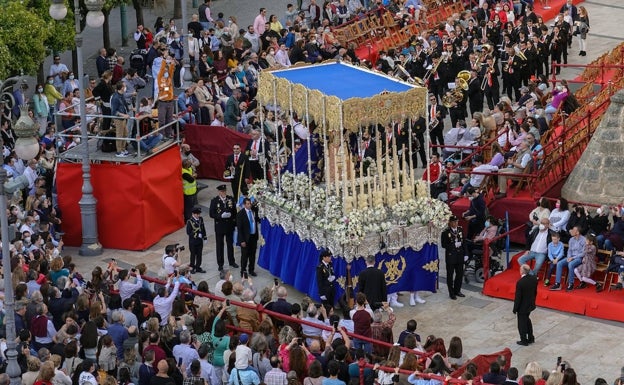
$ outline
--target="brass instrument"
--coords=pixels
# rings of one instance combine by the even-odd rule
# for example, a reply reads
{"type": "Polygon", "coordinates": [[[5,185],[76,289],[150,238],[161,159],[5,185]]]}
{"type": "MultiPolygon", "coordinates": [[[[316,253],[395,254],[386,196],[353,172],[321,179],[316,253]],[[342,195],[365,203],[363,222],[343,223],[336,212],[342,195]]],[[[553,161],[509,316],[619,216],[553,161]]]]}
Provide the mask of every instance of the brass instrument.
{"type": "Polygon", "coordinates": [[[393,76],[401,80],[411,84],[415,84],[421,87],[422,87],[426,86],[423,80],[417,77],[412,77],[406,69],[400,64],[396,64],[394,69],[393,76]]]}
{"type": "Polygon", "coordinates": [[[481,84],[481,88],[482,92],[486,88],[489,77],[489,76],[493,76],[494,69],[494,65],[490,66],[489,65],[483,77],[483,79],[481,84]]]}
{"type": "Polygon", "coordinates": [[[520,57],[523,61],[527,61],[527,59],[523,52],[520,49],[517,43],[513,47],[514,50],[516,55],[520,57]]]}
{"type": "Polygon", "coordinates": [[[447,108],[449,108],[463,99],[464,95],[463,92],[468,90],[468,82],[464,79],[465,75],[461,72],[467,72],[470,77],[470,73],[467,71],[461,71],[457,76],[458,78],[456,83],[456,87],[450,92],[446,94],[442,97],[442,104],[447,108]],[[459,77],[461,73],[462,77],[459,77]]]}
{"type": "Polygon", "coordinates": [[[494,48],[490,45],[488,44],[484,44],[483,43],[481,52],[479,54],[475,63],[475,67],[479,70],[483,64],[486,58],[493,53],[494,48]]]}
{"type": "Polygon", "coordinates": [[[442,60],[439,58],[437,62],[432,68],[427,71],[422,80],[426,83],[428,82],[430,77],[436,72],[442,60]]]}
{"type": "Polygon", "coordinates": [[[455,76],[458,78],[464,80],[465,84],[466,82],[466,86],[465,90],[467,90],[467,83],[469,82],[471,75],[470,76],[470,71],[466,70],[462,70],[455,76]]]}

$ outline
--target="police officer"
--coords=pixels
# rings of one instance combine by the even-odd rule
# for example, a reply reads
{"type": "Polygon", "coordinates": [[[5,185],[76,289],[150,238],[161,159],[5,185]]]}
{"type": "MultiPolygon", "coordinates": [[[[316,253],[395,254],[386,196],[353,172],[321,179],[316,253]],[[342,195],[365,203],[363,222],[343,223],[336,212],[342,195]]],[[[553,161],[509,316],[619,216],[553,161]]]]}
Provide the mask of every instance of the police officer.
{"type": "Polygon", "coordinates": [[[190,219],[192,210],[197,204],[197,188],[196,175],[192,167],[191,161],[187,159],[182,162],[182,181],[183,185],[184,205],[184,220],[187,221],[190,219]]]}
{"type": "Polygon", "coordinates": [[[191,273],[205,273],[206,271],[201,268],[202,261],[203,241],[207,240],[206,232],[203,218],[201,216],[201,208],[198,207],[193,208],[191,217],[186,224],[186,232],[189,238],[189,243],[190,261],[191,273]]]}
{"type": "Polygon", "coordinates": [[[455,300],[459,297],[466,297],[461,291],[463,276],[465,250],[465,246],[462,228],[458,226],[458,218],[454,215],[450,215],[448,227],[442,232],[441,239],[442,246],[445,250],[445,259],[447,274],[447,283],[450,299],[455,300]]]}
{"type": "Polygon", "coordinates": [[[235,268],[239,267],[234,258],[233,235],[236,222],[236,208],[234,198],[226,193],[226,185],[222,184],[217,187],[218,192],[218,196],[211,200],[210,209],[210,217],[214,219],[214,224],[216,239],[216,250],[218,267],[219,271],[223,271],[224,259],[224,237],[227,244],[227,250],[229,266],[235,268]]]}
{"type": "Polygon", "coordinates": [[[334,306],[335,302],[335,276],[331,260],[332,256],[331,252],[328,250],[323,250],[320,255],[320,262],[316,269],[316,277],[319,295],[322,301],[323,306],[328,310],[334,306]]]}

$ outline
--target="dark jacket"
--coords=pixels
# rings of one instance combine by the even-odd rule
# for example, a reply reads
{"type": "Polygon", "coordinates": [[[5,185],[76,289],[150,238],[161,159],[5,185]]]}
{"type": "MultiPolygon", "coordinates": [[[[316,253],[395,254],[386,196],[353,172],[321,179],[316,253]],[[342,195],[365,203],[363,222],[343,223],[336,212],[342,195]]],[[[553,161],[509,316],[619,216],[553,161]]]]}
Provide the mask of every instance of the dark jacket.
{"type": "Polygon", "coordinates": [[[537,288],[538,282],[536,276],[530,274],[526,274],[517,281],[516,288],[513,311],[513,313],[527,314],[536,309],[535,303],[537,292],[537,288]]]}
{"type": "Polygon", "coordinates": [[[374,304],[381,302],[385,302],[387,298],[385,275],[383,271],[374,267],[368,267],[359,273],[357,288],[357,291],[365,294],[368,302],[373,308],[375,308],[374,304]]]}

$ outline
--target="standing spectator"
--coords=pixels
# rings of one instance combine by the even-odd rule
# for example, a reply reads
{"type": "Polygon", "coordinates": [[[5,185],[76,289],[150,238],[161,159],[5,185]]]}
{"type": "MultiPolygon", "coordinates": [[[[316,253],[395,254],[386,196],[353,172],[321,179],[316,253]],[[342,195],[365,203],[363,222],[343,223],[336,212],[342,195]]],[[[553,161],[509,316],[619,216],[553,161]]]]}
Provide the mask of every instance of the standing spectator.
{"type": "Polygon", "coordinates": [[[147,48],[146,39],[144,28],[145,27],[141,24],[139,25],[138,25],[136,30],[133,35],[133,37],[137,45],[137,49],[138,49],[142,50],[147,48]]]}
{"type": "Polygon", "coordinates": [[[123,326],[124,320],[123,314],[120,310],[116,310],[112,312],[111,319],[112,322],[108,328],[107,333],[111,338],[117,349],[116,352],[118,360],[123,360],[123,351],[124,353],[123,345],[124,341],[129,337],[127,329],[123,326]]]}
{"type": "Polygon", "coordinates": [[[191,364],[194,360],[199,360],[199,356],[196,349],[191,345],[191,334],[189,330],[183,330],[179,336],[180,343],[174,346],[172,350],[172,353],[177,363],[182,362],[182,367],[189,368],[191,364]]]}
{"type": "Polygon", "coordinates": [[[154,311],[160,315],[161,321],[160,323],[162,327],[167,324],[169,320],[169,316],[171,313],[173,303],[176,298],[179,291],[180,283],[176,273],[174,286],[173,290],[169,293],[169,289],[172,280],[170,276],[165,286],[160,288],[157,295],[154,299],[153,303],[154,307],[154,311]]]}
{"type": "Polygon", "coordinates": [[[537,276],[529,274],[530,268],[527,264],[522,264],[520,268],[520,273],[521,277],[517,282],[514,302],[513,313],[517,315],[518,325],[518,329],[520,336],[520,341],[517,341],[517,344],[527,346],[535,341],[532,323],[530,319],[530,313],[536,308],[535,301],[537,293],[537,276]]]}
{"type": "Polygon", "coordinates": [[[127,157],[130,153],[126,150],[128,135],[128,131],[127,127],[129,122],[131,122],[128,107],[125,100],[124,95],[126,91],[126,85],[122,82],[118,82],[116,86],[116,91],[112,96],[110,100],[111,110],[111,115],[117,117],[114,121],[116,141],[115,140],[116,152],[115,157],[127,157]]]}
{"type": "Polygon", "coordinates": [[[65,78],[69,72],[69,70],[65,64],[61,63],[60,55],[55,55],[53,59],[53,63],[50,68],[49,75],[53,77],[53,85],[57,91],[61,92],[63,84],[65,78]]]}
{"type": "Polygon", "coordinates": [[[387,298],[387,292],[385,276],[383,271],[375,267],[375,255],[369,255],[365,257],[366,263],[366,269],[360,272],[358,278],[357,291],[366,295],[366,299],[373,310],[381,307],[387,298]]]}
{"type": "Polygon", "coordinates": [[[272,369],[265,374],[264,378],[264,382],[268,385],[287,385],[288,382],[286,373],[282,369],[282,364],[278,356],[271,356],[270,362],[272,369]]]}
{"type": "Polygon", "coordinates": [[[98,77],[101,77],[106,70],[108,70],[108,62],[106,56],[106,48],[102,47],[104,48],[100,48],[98,57],[96,59],[96,66],[98,77]]]}
{"type": "Polygon", "coordinates": [[[228,260],[230,267],[237,268],[240,266],[236,264],[234,257],[233,240],[233,234],[235,225],[236,213],[234,198],[226,193],[227,188],[225,184],[217,186],[218,196],[212,199],[210,205],[210,217],[214,219],[214,224],[216,243],[216,251],[218,270],[222,273],[224,264],[224,239],[226,243],[228,260]]]}
{"type": "Polygon", "coordinates": [[[255,256],[258,238],[258,231],[257,226],[259,221],[256,215],[252,209],[252,204],[250,198],[245,198],[243,202],[244,208],[237,215],[236,221],[238,232],[238,242],[241,248],[241,278],[247,270],[250,276],[258,276],[255,272],[255,256]]]}
{"type": "Polygon", "coordinates": [[[267,22],[266,18],[266,14],[267,12],[265,8],[260,8],[259,13],[255,18],[254,20],[253,27],[257,34],[260,36],[265,32],[265,26],[267,22]]]}
{"type": "Polygon", "coordinates": [[[204,0],[204,3],[199,6],[198,9],[199,22],[201,25],[203,30],[208,30],[214,26],[214,20],[211,15],[211,11],[210,7],[211,3],[211,0],[204,0]]]}
{"type": "Polygon", "coordinates": [[[459,297],[465,297],[461,290],[463,279],[463,270],[465,257],[465,246],[463,236],[463,229],[458,226],[458,218],[454,215],[450,215],[448,227],[441,233],[441,244],[445,251],[445,259],[447,274],[447,285],[449,293],[449,297],[454,301],[459,297]]]}

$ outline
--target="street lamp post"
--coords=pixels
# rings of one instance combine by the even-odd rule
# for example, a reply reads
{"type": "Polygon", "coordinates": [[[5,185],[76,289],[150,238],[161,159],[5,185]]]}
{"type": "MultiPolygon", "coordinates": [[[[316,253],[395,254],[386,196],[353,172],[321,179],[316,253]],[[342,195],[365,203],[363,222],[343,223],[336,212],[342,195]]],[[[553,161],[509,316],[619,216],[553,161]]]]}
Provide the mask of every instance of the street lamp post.
{"type": "MultiPolygon", "coordinates": [[[[83,144],[82,167],[83,177],[82,196],[79,202],[82,225],[82,243],[78,253],[83,256],[97,256],[102,254],[102,247],[98,240],[96,200],[93,194],[93,188],[91,183],[89,146],[86,113],[86,103],[83,85],[80,90],[80,100],[79,104],[80,114],[81,144],[83,144]]],[[[75,40],[78,64],[78,78],[82,80],[84,76],[82,49],[83,40],[80,29],[80,15],[79,0],[74,0],[75,26],[75,40]]],[[[97,28],[101,27],[104,21],[104,15],[101,10],[105,0],[85,0],[85,5],[88,10],[86,22],[90,27],[97,28]]],[[[63,0],[52,0],[49,12],[51,17],[56,20],[63,20],[67,13],[67,9],[63,0]]]]}
{"type": "MultiPolygon", "coordinates": [[[[9,376],[11,385],[21,385],[21,371],[17,359],[18,353],[16,349],[15,310],[15,300],[13,292],[13,286],[11,270],[10,244],[11,238],[9,234],[9,229],[7,211],[7,204],[5,194],[5,184],[7,181],[7,172],[3,167],[0,171],[0,234],[2,242],[2,260],[4,284],[4,300],[6,335],[6,341],[7,349],[5,355],[7,359],[7,363],[6,374],[9,376]]],[[[20,117],[15,125],[15,131],[18,138],[15,144],[15,153],[23,160],[28,160],[32,159],[38,155],[40,149],[37,137],[38,125],[29,117],[27,106],[22,106],[20,117]]]]}
{"type": "Polygon", "coordinates": [[[182,16],[182,29],[187,28],[185,36],[187,36],[186,43],[186,47],[185,52],[182,58],[184,71],[182,82],[185,89],[191,85],[192,81],[192,76],[190,68],[190,46],[189,37],[192,42],[192,37],[193,35],[189,29],[188,31],[187,9],[186,8],[187,4],[186,0],[181,0],[182,16]]]}

